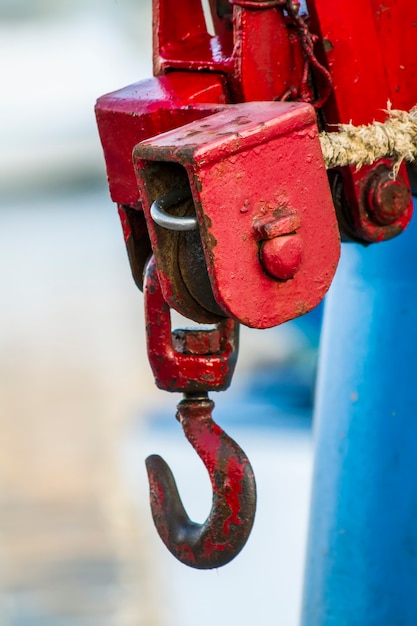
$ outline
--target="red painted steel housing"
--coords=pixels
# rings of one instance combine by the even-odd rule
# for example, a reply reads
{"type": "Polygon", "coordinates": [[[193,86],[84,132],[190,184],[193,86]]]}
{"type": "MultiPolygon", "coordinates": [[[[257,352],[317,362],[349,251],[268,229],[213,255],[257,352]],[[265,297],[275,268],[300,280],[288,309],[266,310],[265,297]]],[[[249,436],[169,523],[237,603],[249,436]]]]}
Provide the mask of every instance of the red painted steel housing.
{"type": "Polygon", "coordinates": [[[314,110],[309,104],[297,103],[257,102],[224,107],[215,114],[138,144],[134,153],[143,204],[164,297],[173,308],[184,310],[183,294],[173,293],[170,272],[166,264],[164,240],[166,229],[156,226],[150,215],[150,206],[155,199],[174,185],[171,163],[184,167],[184,178],[189,182],[199,223],[208,273],[216,301],[226,316],[237,319],[246,325],[259,328],[274,326],[309,311],[321,301],[333,277],[339,257],[339,235],[319,141],[314,110]],[[301,258],[290,279],[279,280],[265,269],[259,258],[259,252],[273,241],[284,239],[299,243],[301,258]]]}
{"type": "MultiPolygon", "coordinates": [[[[221,105],[258,100],[268,101],[302,97],[300,87],[308,61],[310,71],[308,84],[311,92],[324,93],[323,75],[314,71],[310,49],[306,44],[305,33],[291,16],[290,3],[235,0],[231,2],[210,0],[216,34],[208,34],[201,4],[198,0],[187,0],[182,4],[180,14],[173,0],[154,0],[154,70],[156,77],[100,98],[96,110],[100,134],[104,150],[111,196],[119,205],[136,283],[140,285],[144,262],[150,251],[149,231],[155,229],[148,216],[146,225],[141,208],[141,201],[132,161],[132,151],[137,144],[215,113],[221,105]]],[[[318,124],[330,131],[335,131],[338,122],[367,123],[384,117],[388,99],[396,107],[408,109],[417,102],[417,67],[413,52],[417,30],[417,4],[402,0],[307,0],[310,30],[318,36],[313,52],[331,73],[333,90],[318,114],[318,124]]],[[[341,227],[346,237],[368,242],[384,240],[402,232],[411,218],[411,202],[400,214],[381,222],[368,200],[378,194],[379,176],[385,177],[391,164],[388,159],[356,172],[353,167],[330,173],[333,195],[341,227]]],[[[269,300],[261,322],[226,305],[220,291],[233,264],[244,258],[250,243],[236,240],[229,250],[229,258],[217,256],[215,272],[223,277],[211,286],[225,313],[252,325],[273,325],[288,318],[287,314],[274,312],[268,317],[269,300]]],[[[283,239],[260,252],[265,267],[281,267],[282,263],[300,267],[295,276],[301,275],[307,256],[292,239],[286,251],[283,239]]],[[[309,201],[305,202],[299,193],[298,208],[303,204],[302,212],[313,212],[318,242],[323,237],[334,249],[333,226],[314,208],[308,206],[317,194],[314,183],[307,183],[311,185],[309,201]]],[[[266,164],[260,159],[258,168],[253,158],[252,172],[253,190],[262,188],[266,164]]],[[[290,288],[296,280],[286,268],[280,270],[288,300],[297,296],[290,288]]],[[[318,264],[326,265],[326,246],[319,245],[315,250],[309,248],[308,257],[315,256],[318,264]]],[[[309,168],[312,179],[321,158],[316,152],[303,174],[307,182],[309,168]]],[[[294,306],[291,315],[301,314],[312,307],[302,297],[298,308],[294,306]]],[[[222,190],[224,195],[233,196],[238,187],[233,185],[222,190]]],[[[407,174],[403,166],[399,176],[408,184],[407,174]]],[[[282,173],[277,171],[276,183],[279,190],[282,173]]],[[[327,289],[333,274],[326,270],[327,289]]],[[[297,169],[300,157],[293,156],[293,166],[297,169]]],[[[240,284],[239,289],[243,294],[247,286],[240,284]]],[[[258,297],[252,281],[253,298],[258,297]]],[[[297,194],[295,179],[292,193],[297,194]]],[[[166,285],[163,293],[168,297],[166,285]]]]}

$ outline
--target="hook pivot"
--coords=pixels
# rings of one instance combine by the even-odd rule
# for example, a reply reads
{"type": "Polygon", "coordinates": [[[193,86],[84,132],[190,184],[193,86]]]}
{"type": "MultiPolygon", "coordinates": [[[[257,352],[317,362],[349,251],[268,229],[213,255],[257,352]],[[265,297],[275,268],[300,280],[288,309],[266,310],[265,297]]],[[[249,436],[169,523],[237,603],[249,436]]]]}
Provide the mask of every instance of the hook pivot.
{"type": "Polygon", "coordinates": [[[190,330],[171,332],[171,322],[170,307],[164,299],[159,280],[154,257],[147,264],[144,283],[145,311],[148,357],[158,387],[170,391],[180,391],[186,393],[197,393],[225,389],[230,385],[237,358],[239,331],[239,323],[226,317],[211,330],[190,330]],[[187,336],[181,339],[181,332],[187,336]]]}

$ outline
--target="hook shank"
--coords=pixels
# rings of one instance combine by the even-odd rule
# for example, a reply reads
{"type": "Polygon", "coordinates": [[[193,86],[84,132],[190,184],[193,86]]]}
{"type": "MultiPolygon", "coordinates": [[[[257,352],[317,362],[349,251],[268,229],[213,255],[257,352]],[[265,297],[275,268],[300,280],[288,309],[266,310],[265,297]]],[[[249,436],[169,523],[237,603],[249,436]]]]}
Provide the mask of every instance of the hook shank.
{"type": "Polygon", "coordinates": [[[174,556],[183,563],[198,569],[207,569],[216,568],[228,563],[240,552],[247,540],[253,525],[256,506],[256,486],[252,468],[245,453],[213,420],[211,415],[214,403],[206,397],[188,397],[178,404],[177,418],[180,422],[187,438],[202,460],[208,471],[213,489],[213,500],[211,510],[207,519],[203,524],[198,524],[190,520],[181,501],[173,475],[169,467],[163,459],[157,455],[148,456],[146,463],[150,485],[150,496],[153,519],[161,539],[174,556]]]}

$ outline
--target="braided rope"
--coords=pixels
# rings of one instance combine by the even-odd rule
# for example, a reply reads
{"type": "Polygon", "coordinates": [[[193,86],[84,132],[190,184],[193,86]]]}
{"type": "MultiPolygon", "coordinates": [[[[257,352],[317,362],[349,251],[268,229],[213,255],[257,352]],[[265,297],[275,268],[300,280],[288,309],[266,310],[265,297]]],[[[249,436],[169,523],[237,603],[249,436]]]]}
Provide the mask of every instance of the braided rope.
{"type": "Polygon", "coordinates": [[[324,132],[320,133],[320,140],[326,167],[330,168],[340,166],[354,165],[358,169],[365,164],[371,164],[380,158],[389,157],[394,159],[393,175],[396,176],[403,161],[414,161],[417,157],[417,106],[408,112],[400,110],[392,110],[388,102],[387,117],[385,123],[377,122],[367,125],[355,126],[351,124],[339,124],[339,132],[328,133],[324,132]]]}

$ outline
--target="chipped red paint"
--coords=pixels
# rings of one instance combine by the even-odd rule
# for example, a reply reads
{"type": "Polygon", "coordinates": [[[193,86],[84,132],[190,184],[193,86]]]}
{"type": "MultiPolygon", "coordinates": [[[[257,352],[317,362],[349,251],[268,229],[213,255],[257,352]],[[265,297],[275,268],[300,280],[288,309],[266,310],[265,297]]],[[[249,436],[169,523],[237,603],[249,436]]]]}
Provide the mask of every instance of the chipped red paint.
{"type": "Polygon", "coordinates": [[[256,488],[253,471],[245,453],[212,419],[213,402],[203,397],[187,397],[178,404],[177,418],[183,427],[184,433],[202,460],[209,474],[213,490],[213,499],[211,511],[204,524],[198,525],[190,520],[183,507],[170,469],[160,457],[153,456],[146,459],[151,488],[151,505],[153,518],[161,538],[171,552],[182,562],[199,569],[216,568],[226,563],[236,556],[246,542],[251,530],[254,519],[256,499],[256,488]],[[162,488],[163,498],[156,498],[152,495],[156,490],[159,494],[162,488]]]}
{"type": "Polygon", "coordinates": [[[189,181],[199,228],[205,262],[215,300],[225,315],[252,327],[261,328],[271,327],[298,316],[300,308],[306,313],[319,304],[330,286],[340,255],[340,236],[327,175],[322,156],[314,108],[307,103],[256,102],[224,107],[205,118],[141,142],[134,150],[134,157],[146,220],[164,298],[171,307],[188,316],[183,291],[174,290],[168,265],[172,262],[166,252],[170,236],[169,231],[155,224],[150,213],[153,201],[168,190],[155,185],[156,180],[172,185],[170,171],[183,172],[185,182],[189,181]],[[262,237],[267,239],[265,256],[261,253],[264,243],[262,237]],[[271,164],[279,163],[279,176],[271,164]],[[287,229],[292,226],[297,229],[297,235],[287,229]],[[272,254],[268,246],[276,244],[272,254]]]}
{"type": "Polygon", "coordinates": [[[190,545],[184,544],[179,544],[178,547],[178,552],[179,558],[182,562],[186,562],[188,565],[195,566],[196,560],[195,556],[192,549],[190,545]]]}
{"type": "Polygon", "coordinates": [[[227,496],[227,503],[230,510],[230,514],[229,518],[225,519],[223,523],[223,529],[225,537],[229,534],[231,524],[239,525],[243,523],[240,517],[241,507],[240,502],[240,498],[242,491],[242,485],[244,474],[244,469],[241,460],[236,457],[229,457],[227,464],[226,473],[227,477],[225,481],[225,489],[227,496]]]}
{"type": "Polygon", "coordinates": [[[159,482],[153,479],[150,483],[150,495],[151,499],[155,502],[157,506],[164,506],[164,502],[165,498],[164,496],[164,492],[159,482]]]}
{"type": "Polygon", "coordinates": [[[232,320],[226,319],[213,331],[202,330],[201,333],[220,332],[220,351],[214,354],[184,354],[174,349],[171,333],[170,307],[163,298],[154,261],[151,259],[147,269],[144,289],[147,342],[149,359],[155,377],[156,383],[159,388],[172,391],[195,392],[226,389],[230,383],[236,362],[238,342],[238,324],[232,320]]]}
{"type": "Polygon", "coordinates": [[[210,559],[214,553],[219,552],[223,552],[223,551],[231,548],[230,544],[220,543],[214,544],[211,537],[207,537],[203,545],[203,549],[205,558],[210,559]]]}
{"type": "Polygon", "coordinates": [[[215,423],[213,423],[212,429],[214,434],[217,435],[219,435],[222,431],[222,429],[215,423]]]}
{"type": "Polygon", "coordinates": [[[126,211],[121,205],[118,205],[118,212],[122,227],[123,234],[124,238],[124,241],[127,242],[127,241],[131,235],[131,228],[127,218],[126,211]]]}
{"type": "Polygon", "coordinates": [[[140,199],[132,161],[132,152],[135,145],[140,141],[197,119],[215,110],[217,105],[227,102],[223,80],[216,75],[194,74],[191,81],[189,72],[176,72],[168,75],[145,80],[100,97],[95,108],[97,122],[105,159],[110,192],[113,201],[135,207],[140,199]]]}

